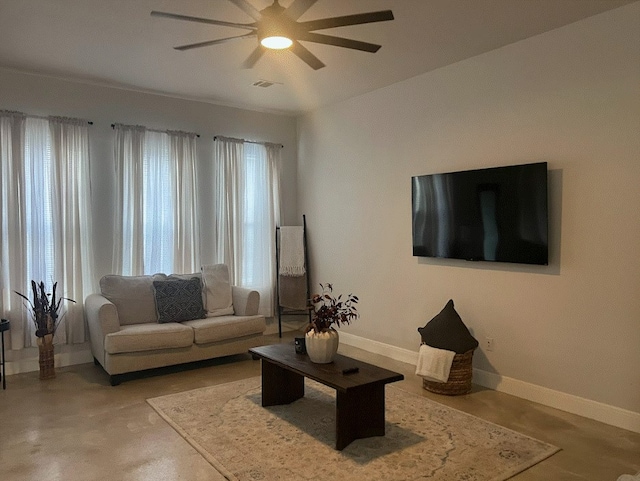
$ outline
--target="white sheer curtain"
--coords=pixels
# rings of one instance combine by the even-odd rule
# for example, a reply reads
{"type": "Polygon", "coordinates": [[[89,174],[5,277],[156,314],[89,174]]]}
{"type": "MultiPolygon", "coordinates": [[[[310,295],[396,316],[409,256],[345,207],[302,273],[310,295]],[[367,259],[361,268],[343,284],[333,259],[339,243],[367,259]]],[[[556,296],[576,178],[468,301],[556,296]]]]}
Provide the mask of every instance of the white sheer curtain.
{"type": "Polygon", "coordinates": [[[179,132],[158,132],[135,126],[115,125],[115,148],[116,176],[116,213],[114,235],[113,272],[128,275],[152,274],[157,272],[174,273],[185,273],[199,271],[199,227],[196,197],[196,135],[179,132]]]}
{"type": "Polygon", "coordinates": [[[114,155],[116,175],[115,186],[114,231],[112,266],[112,273],[130,275],[144,272],[143,256],[141,248],[143,244],[143,197],[139,194],[142,190],[143,172],[144,128],[115,125],[114,155]]]}
{"type": "Polygon", "coordinates": [[[24,159],[25,116],[18,113],[0,112],[0,184],[2,188],[0,192],[0,286],[2,290],[0,301],[0,309],[1,317],[10,319],[12,323],[9,333],[9,345],[11,349],[19,349],[25,346],[25,333],[29,332],[28,320],[22,311],[22,303],[13,290],[23,291],[28,284],[25,266],[26,233],[21,220],[20,213],[24,205],[24,171],[23,167],[24,159]]]}
{"type": "MultiPolygon", "coordinates": [[[[84,342],[88,337],[88,332],[85,326],[83,305],[85,297],[95,291],[94,271],[93,232],[92,224],[88,126],[86,121],[57,118],[49,118],[49,126],[52,138],[52,165],[57,188],[51,190],[54,216],[53,237],[54,278],[64,290],[58,291],[77,301],[75,305],[68,302],[64,332],[68,343],[84,342]]],[[[62,334],[57,332],[56,337],[62,334]]]]}
{"type": "Polygon", "coordinates": [[[175,227],[173,234],[173,243],[176,247],[173,260],[174,272],[185,273],[200,271],[200,237],[198,211],[197,204],[196,139],[196,135],[179,132],[169,132],[169,154],[174,161],[172,165],[174,182],[173,194],[175,198],[180,200],[179,208],[173,210],[173,223],[175,227]]]}
{"type": "Polygon", "coordinates": [[[216,220],[216,260],[228,264],[232,282],[236,285],[253,288],[261,293],[260,312],[267,316],[273,316],[275,284],[275,229],[280,219],[280,183],[281,146],[270,144],[258,144],[233,139],[217,138],[215,144],[214,183],[218,216],[216,220]]]}
{"type": "Polygon", "coordinates": [[[65,317],[55,336],[55,343],[78,343],[87,340],[83,312],[83,301],[88,294],[94,291],[92,235],[90,208],[90,184],[88,130],[86,121],[60,118],[33,118],[15,114],[0,113],[0,148],[2,199],[0,207],[2,218],[0,237],[2,241],[1,257],[2,315],[12,319],[11,348],[16,349],[33,345],[35,337],[29,310],[24,308],[23,301],[12,291],[18,291],[30,296],[30,280],[43,281],[50,291],[54,282],[58,283],[58,294],[77,300],[75,304],[67,303],[65,317]]]}
{"type": "Polygon", "coordinates": [[[244,143],[240,141],[223,139],[216,139],[214,154],[214,201],[216,215],[215,220],[216,225],[215,236],[215,257],[217,262],[228,265],[232,285],[240,285],[241,279],[241,252],[234,247],[241,243],[241,233],[236,225],[239,217],[239,202],[237,198],[238,188],[238,174],[235,166],[242,164],[244,152],[244,143]]]}

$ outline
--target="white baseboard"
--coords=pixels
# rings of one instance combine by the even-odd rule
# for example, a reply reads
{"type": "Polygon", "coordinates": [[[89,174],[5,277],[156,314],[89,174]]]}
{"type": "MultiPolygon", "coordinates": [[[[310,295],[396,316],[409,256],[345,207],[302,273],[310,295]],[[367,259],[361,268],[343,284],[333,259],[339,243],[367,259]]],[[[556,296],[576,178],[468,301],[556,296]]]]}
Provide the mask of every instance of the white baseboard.
{"type": "Polygon", "coordinates": [[[638,413],[577,396],[554,390],[548,388],[474,368],[473,373],[475,383],[485,387],[509,394],[561,410],[575,414],[638,433],[640,433],[640,413],[638,413]]]}
{"type": "Polygon", "coordinates": [[[340,331],[339,336],[340,342],[372,353],[382,355],[398,361],[413,365],[417,365],[418,353],[416,352],[382,343],[377,341],[371,340],[340,331]]]}
{"type": "MultiPolygon", "coordinates": [[[[473,368],[473,383],[525,399],[631,431],[640,433],[640,413],[638,413],[530,383],[473,368]]],[[[357,336],[341,331],[339,334],[341,343],[412,365],[417,365],[418,353],[413,351],[357,336]]],[[[77,347],[61,346],[60,351],[55,353],[55,366],[60,367],[91,362],[93,358],[89,347],[85,344],[77,347]]],[[[19,359],[14,359],[6,363],[6,375],[37,371],[39,367],[37,349],[23,350],[24,355],[19,359]]]]}
{"type": "MultiPolygon", "coordinates": [[[[550,407],[568,412],[631,431],[640,433],[640,413],[631,411],[533,384],[474,368],[473,373],[473,382],[484,387],[542,404],[550,407]]],[[[417,364],[418,353],[413,351],[389,345],[343,332],[340,332],[340,342],[376,354],[380,354],[395,360],[413,365],[417,364]]]]}
{"type": "MultiPolygon", "coordinates": [[[[56,367],[64,367],[72,365],[87,363],[93,361],[93,357],[89,348],[85,344],[77,347],[71,346],[54,347],[61,352],[55,352],[54,357],[54,362],[56,367]]],[[[39,370],[38,348],[29,348],[21,351],[20,357],[6,362],[6,374],[9,375],[37,371],[39,370]]]]}

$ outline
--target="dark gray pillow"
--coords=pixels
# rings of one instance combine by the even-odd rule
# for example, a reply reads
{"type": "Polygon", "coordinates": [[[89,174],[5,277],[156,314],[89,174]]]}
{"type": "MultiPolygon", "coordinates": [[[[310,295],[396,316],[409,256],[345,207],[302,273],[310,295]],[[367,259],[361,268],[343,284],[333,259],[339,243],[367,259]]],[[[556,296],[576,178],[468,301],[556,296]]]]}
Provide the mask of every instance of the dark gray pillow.
{"type": "Polygon", "coordinates": [[[470,350],[477,348],[479,344],[477,340],[473,337],[455,309],[453,301],[449,300],[443,310],[427,323],[424,327],[418,328],[420,334],[423,342],[432,347],[452,351],[458,354],[462,354],[470,350]]]}
{"type": "Polygon", "coordinates": [[[153,281],[154,290],[159,323],[178,322],[203,318],[206,316],[202,300],[202,288],[200,279],[196,277],[189,279],[181,279],[157,280],[153,281]]]}

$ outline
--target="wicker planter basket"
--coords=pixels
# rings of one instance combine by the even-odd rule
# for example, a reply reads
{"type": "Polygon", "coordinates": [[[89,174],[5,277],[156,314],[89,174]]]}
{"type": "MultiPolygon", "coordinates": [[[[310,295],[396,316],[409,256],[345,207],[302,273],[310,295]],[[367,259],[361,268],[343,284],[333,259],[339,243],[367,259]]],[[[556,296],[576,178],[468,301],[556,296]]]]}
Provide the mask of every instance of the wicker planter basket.
{"type": "Polygon", "coordinates": [[[43,380],[48,379],[55,378],[54,355],[53,335],[47,335],[43,338],[40,337],[37,339],[39,351],[39,362],[40,372],[39,379],[43,380]]]}
{"type": "Polygon", "coordinates": [[[460,395],[470,393],[472,386],[472,360],[475,348],[463,354],[456,354],[454,357],[448,380],[444,383],[429,381],[423,378],[423,388],[434,393],[448,395],[460,395]]]}

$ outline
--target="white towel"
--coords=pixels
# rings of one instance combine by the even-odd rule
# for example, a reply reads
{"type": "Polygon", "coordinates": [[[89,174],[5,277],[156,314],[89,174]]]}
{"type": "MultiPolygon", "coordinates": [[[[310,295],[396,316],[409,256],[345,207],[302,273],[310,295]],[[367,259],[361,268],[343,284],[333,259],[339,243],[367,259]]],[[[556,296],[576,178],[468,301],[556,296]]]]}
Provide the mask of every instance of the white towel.
{"type": "Polygon", "coordinates": [[[279,275],[296,277],[305,275],[304,242],[304,228],[301,226],[284,226],[280,228],[280,268],[279,275]]]}
{"type": "Polygon", "coordinates": [[[624,474],[617,478],[617,481],[640,481],[640,472],[635,475],[624,474]]]}
{"type": "Polygon", "coordinates": [[[421,344],[419,351],[418,360],[416,368],[416,375],[420,376],[430,381],[441,382],[447,382],[455,353],[456,352],[431,347],[425,344],[421,344]]]}

